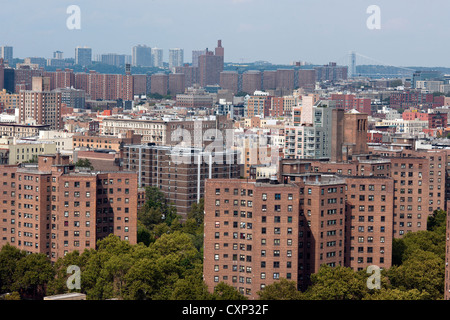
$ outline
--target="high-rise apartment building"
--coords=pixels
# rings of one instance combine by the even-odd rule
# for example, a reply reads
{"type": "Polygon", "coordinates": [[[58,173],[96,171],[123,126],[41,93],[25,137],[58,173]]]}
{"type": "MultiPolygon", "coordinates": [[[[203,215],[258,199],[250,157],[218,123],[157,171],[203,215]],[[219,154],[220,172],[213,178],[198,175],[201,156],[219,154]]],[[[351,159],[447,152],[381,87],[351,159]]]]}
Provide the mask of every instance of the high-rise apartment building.
{"type": "Polygon", "coordinates": [[[285,127],[285,144],[284,153],[286,158],[296,159],[309,158],[324,158],[331,156],[332,148],[332,137],[331,133],[333,120],[333,108],[327,106],[323,106],[322,102],[314,103],[314,96],[303,96],[301,107],[294,108],[294,118],[297,117],[296,109],[301,109],[301,114],[300,121],[296,124],[285,127]]]}
{"type": "Polygon", "coordinates": [[[277,74],[276,70],[264,70],[263,73],[263,77],[262,81],[263,85],[262,88],[263,90],[267,90],[276,89],[277,87],[277,74]]]}
{"type": "Polygon", "coordinates": [[[135,66],[149,67],[152,66],[152,57],[151,48],[145,45],[138,45],[133,47],[132,48],[132,65],[135,66]]]}
{"type": "Polygon", "coordinates": [[[152,61],[152,66],[162,68],[163,66],[163,49],[154,47],[154,48],[151,49],[152,61]]]}
{"type": "Polygon", "coordinates": [[[133,100],[133,76],[130,74],[101,74],[91,70],[89,73],[75,73],[75,88],[80,89],[85,91],[87,96],[94,100],[100,99],[105,100],[116,100],[121,99],[127,101],[133,100]]]}
{"type": "Polygon", "coordinates": [[[40,125],[50,125],[51,129],[62,129],[61,108],[61,93],[50,91],[50,79],[43,77],[33,77],[33,86],[32,90],[24,90],[20,92],[19,119],[20,123],[25,123],[32,121],[40,125]]]}
{"type": "Polygon", "coordinates": [[[199,82],[202,87],[205,87],[209,85],[220,85],[220,72],[222,72],[224,68],[224,49],[221,44],[221,42],[219,39],[215,52],[209,51],[207,48],[204,55],[199,55],[199,82]]]}
{"type": "Polygon", "coordinates": [[[277,88],[291,90],[293,90],[295,86],[294,80],[295,82],[295,70],[291,69],[278,69],[276,72],[276,78],[277,88]]]}
{"type": "Polygon", "coordinates": [[[180,48],[171,48],[173,49],[169,49],[169,69],[172,70],[176,67],[180,67],[184,65],[184,50],[180,48]]]}
{"type": "Polygon", "coordinates": [[[253,95],[255,91],[261,90],[262,86],[262,74],[260,71],[254,70],[250,70],[245,72],[242,74],[242,91],[247,93],[251,95],[253,95]]]}
{"type": "Polygon", "coordinates": [[[198,67],[199,65],[199,56],[204,55],[206,52],[206,50],[193,50],[192,53],[192,66],[194,67],[198,67]]]}
{"type": "Polygon", "coordinates": [[[301,69],[299,70],[298,71],[298,87],[307,90],[311,90],[315,89],[316,77],[316,70],[314,69],[301,69]]]}
{"type": "Polygon", "coordinates": [[[336,62],[331,62],[327,65],[319,66],[313,68],[317,71],[316,72],[317,81],[321,82],[324,81],[333,81],[346,80],[348,77],[348,67],[346,66],[340,66],[335,63],[336,62]]]}
{"type": "Polygon", "coordinates": [[[51,90],[61,88],[68,88],[75,87],[75,74],[72,69],[67,68],[63,70],[62,69],[58,69],[55,71],[45,71],[43,74],[44,77],[49,77],[50,79],[50,88],[51,90]]]}
{"type": "Polygon", "coordinates": [[[151,83],[150,86],[150,93],[156,93],[162,95],[167,95],[169,90],[169,75],[164,73],[155,73],[157,74],[152,74],[150,78],[151,83]]]}
{"type": "Polygon", "coordinates": [[[254,95],[244,98],[244,113],[245,117],[249,117],[249,118],[257,116],[264,117],[268,117],[270,114],[271,100],[271,96],[266,94],[262,95],[254,95]]]}
{"type": "Polygon", "coordinates": [[[222,71],[220,74],[220,88],[228,90],[235,94],[239,92],[240,85],[239,87],[239,76],[238,72],[234,71],[222,71]]]}
{"type": "Polygon", "coordinates": [[[341,108],[348,112],[354,109],[362,113],[366,113],[370,116],[372,114],[371,109],[371,99],[367,98],[358,98],[353,94],[331,94],[331,100],[336,101],[336,108],[341,108]]]}
{"type": "Polygon", "coordinates": [[[173,95],[186,92],[185,91],[185,75],[182,73],[170,73],[168,76],[168,90],[172,96],[173,95]]]}
{"type": "Polygon", "coordinates": [[[168,202],[173,204],[176,208],[178,213],[185,219],[188,212],[192,205],[204,197],[205,189],[205,180],[208,179],[238,178],[240,174],[240,167],[238,161],[238,155],[235,151],[228,150],[208,152],[201,148],[169,146],[143,145],[126,145],[124,148],[124,168],[138,173],[138,185],[141,187],[151,186],[156,187],[163,192],[168,202]]]}
{"type": "Polygon", "coordinates": [[[102,54],[100,59],[101,63],[115,66],[119,67],[120,66],[125,66],[125,55],[123,54],[110,53],[106,54],[102,54]]]}
{"type": "Polygon", "coordinates": [[[64,55],[63,52],[58,50],[59,51],[54,51],[53,54],[53,58],[56,59],[60,60],[64,59],[64,55]]]}
{"type": "Polygon", "coordinates": [[[75,64],[83,66],[90,66],[92,63],[92,49],[88,47],[76,47],[75,50],[75,64]]]}
{"type": "Polygon", "coordinates": [[[12,68],[5,64],[3,59],[1,57],[0,59],[0,90],[4,89],[10,92],[10,93],[14,93],[15,91],[15,69],[12,68]]]}
{"type": "Polygon", "coordinates": [[[6,64],[12,65],[13,61],[13,47],[11,46],[1,46],[0,49],[0,58],[2,58],[6,64]]]}
{"type": "Polygon", "coordinates": [[[38,164],[30,164],[14,166],[0,166],[0,179],[5,191],[1,196],[3,203],[2,219],[0,223],[2,230],[1,245],[8,243],[18,248],[31,253],[44,253],[54,262],[69,252],[76,250],[81,251],[95,248],[96,242],[112,233],[133,244],[137,242],[137,173],[123,171],[110,173],[75,170],[75,166],[69,162],[69,157],[58,154],[38,156],[38,164]]]}
{"type": "Polygon", "coordinates": [[[198,67],[190,66],[187,64],[183,65],[185,66],[179,67],[175,67],[175,73],[181,73],[185,74],[185,87],[187,88],[192,87],[197,84],[199,84],[199,69],[198,67]]]}

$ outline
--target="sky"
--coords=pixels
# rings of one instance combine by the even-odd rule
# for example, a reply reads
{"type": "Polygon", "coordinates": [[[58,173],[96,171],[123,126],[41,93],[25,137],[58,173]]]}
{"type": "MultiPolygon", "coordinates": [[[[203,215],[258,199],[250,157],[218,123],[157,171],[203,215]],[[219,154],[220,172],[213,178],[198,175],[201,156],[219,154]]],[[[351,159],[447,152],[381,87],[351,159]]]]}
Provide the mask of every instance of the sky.
{"type": "Polygon", "coordinates": [[[0,7],[0,45],[10,45],[14,47],[14,57],[22,58],[35,56],[50,58],[55,50],[64,51],[64,57],[74,57],[75,46],[87,46],[92,48],[94,54],[110,53],[131,54],[131,47],[140,44],[164,49],[164,61],[168,61],[168,48],[184,48],[184,62],[191,62],[191,50],[214,49],[219,38],[225,50],[225,62],[245,63],[261,60],[277,64],[290,64],[294,61],[304,61],[315,64],[325,64],[331,61],[343,64],[348,62],[348,53],[354,51],[373,60],[358,57],[357,64],[383,64],[399,66],[450,67],[448,32],[450,28],[450,0],[342,0],[137,0],[116,1],[112,0],[71,0],[2,0],[0,7]],[[71,15],[66,12],[69,5],[77,5],[80,9],[80,29],[69,29],[65,23],[71,15]],[[368,29],[367,24],[374,13],[366,10],[371,5],[378,5],[380,29],[368,29]]]}

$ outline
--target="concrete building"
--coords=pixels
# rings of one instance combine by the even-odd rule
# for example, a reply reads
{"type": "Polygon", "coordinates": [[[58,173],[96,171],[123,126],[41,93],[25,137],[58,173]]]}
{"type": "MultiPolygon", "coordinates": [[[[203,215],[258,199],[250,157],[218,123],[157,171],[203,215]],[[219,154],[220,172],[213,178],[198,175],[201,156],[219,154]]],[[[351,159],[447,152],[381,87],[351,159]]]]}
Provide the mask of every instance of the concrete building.
{"type": "Polygon", "coordinates": [[[169,49],[169,69],[171,70],[176,67],[180,67],[184,65],[184,50],[180,48],[171,48],[173,49],[169,49]]]}
{"type": "Polygon", "coordinates": [[[75,48],[75,64],[83,66],[90,66],[92,63],[92,49],[88,47],[81,47],[79,46],[75,48]]]}
{"type": "Polygon", "coordinates": [[[154,48],[151,49],[152,61],[152,66],[162,68],[163,66],[163,49],[154,47],[154,48]]]}
{"type": "Polygon", "coordinates": [[[0,47],[0,58],[1,58],[7,63],[10,65],[12,65],[14,56],[13,55],[13,48],[14,47],[5,45],[0,47]]]}
{"type": "Polygon", "coordinates": [[[151,48],[145,45],[138,45],[132,47],[132,65],[135,66],[148,67],[152,66],[152,57],[151,48]]]}
{"type": "Polygon", "coordinates": [[[138,186],[143,187],[151,186],[156,187],[163,192],[168,202],[173,204],[176,208],[178,213],[185,219],[188,212],[192,205],[204,197],[205,191],[205,179],[239,178],[240,172],[240,167],[238,161],[238,153],[227,150],[216,152],[209,152],[199,148],[184,148],[167,146],[145,145],[126,145],[124,148],[124,169],[137,172],[138,176],[138,186]]]}

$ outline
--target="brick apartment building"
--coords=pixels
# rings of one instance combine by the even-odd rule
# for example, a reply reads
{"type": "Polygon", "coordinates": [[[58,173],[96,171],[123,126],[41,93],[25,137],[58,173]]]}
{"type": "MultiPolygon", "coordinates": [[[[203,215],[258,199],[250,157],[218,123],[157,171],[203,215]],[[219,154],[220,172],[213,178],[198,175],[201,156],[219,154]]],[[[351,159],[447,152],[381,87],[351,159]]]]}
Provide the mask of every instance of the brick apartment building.
{"type": "Polygon", "coordinates": [[[260,183],[244,180],[215,179],[206,181],[205,210],[204,263],[204,279],[210,290],[221,281],[236,287],[240,292],[249,297],[255,297],[257,292],[267,284],[272,283],[274,279],[285,278],[298,281],[299,248],[298,244],[299,230],[299,187],[293,184],[278,184],[260,183]]]}
{"type": "MultiPolygon", "coordinates": [[[[21,90],[19,96],[19,122],[26,123],[31,120],[40,125],[49,125],[51,129],[61,129],[63,125],[61,117],[61,102],[62,96],[60,92],[49,91],[48,87],[43,85],[40,87],[33,85],[32,90],[21,90]]],[[[41,80],[43,83],[45,78],[33,78],[33,80],[41,80]]]]}
{"type": "Polygon", "coordinates": [[[372,114],[371,109],[371,99],[367,98],[358,98],[352,94],[331,94],[331,100],[336,102],[336,108],[342,108],[347,112],[354,109],[362,113],[366,113],[370,116],[372,114]]]}
{"type": "Polygon", "coordinates": [[[137,240],[137,175],[132,172],[94,172],[77,170],[69,161],[69,157],[58,154],[38,156],[38,165],[0,166],[0,179],[3,186],[3,191],[1,195],[2,207],[0,226],[2,231],[0,245],[8,243],[22,250],[32,253],[44,253],[54,262],[68,252],[75,250],[81,251],[95,247],[97,240],[101,239],[112,233],[134,244],[137,240]]]}
{"type": "Polygon", "coordinates": [[[121,75],[123,74],[101,74],[91,70],[89,73],[75,73],[75,88],[84,90],[91,100],[114,100],[121,99],[127,101],[133,100],[134,96],[133,83],[134,77],[129,74],[121,75]]]}
{"type": "Polygon", "coordinates": [[[206,180],[205,215],[204,278],[210,290],[220,281],[224,281],[238,289],[250,298],[256,298],[256,291],[282,277],[296,281],[299,289],[307,288],[310,275],[318,271],[319,266],[325,263],[331,266],[343,265],[360,271],[373,264],[387,270],[392,265],[392,243],[394,238],[399,238],[409,232],[426,230],[428,216],[436,209],[447,209],[445,202],[448,151],[444,150],[419,151],[395,149],[371,148],[367,154],[354,155],[349,161],[341,162],[318,160],[282,159],[279,166],[278,183],[268,183],[261,180],[206,180]],[[274,224],[282,220],[294,221],[293,225],[274,224]],[[282,247],[289,243],[292,247],[282,247]],[[290,261],[291,253],[294,261],[290,261]]]}
{"type": "Polygon", "coordinates": [[[310,283],[310,275],[319,271],[320,266],[324,264],[331,266],[347,266],[359,271],[374,264],[384,268],[390,267],[392,251],[392,230],[393,182],[391,178],[383,177],[363,177],[316,173],[301,173],[310,169],[308,164],[298,162],[298,166],[290,163],[288,172],[282,178],[285,182],[263,182],[256,180],[206,180],[205,209],[204,278],[211,291],[218,282],[223,281],[233,286],[245,295],[252,299],[257,297],[256,292],[281,278],[296,281],[299,289],[304,290],[310,283]]]}

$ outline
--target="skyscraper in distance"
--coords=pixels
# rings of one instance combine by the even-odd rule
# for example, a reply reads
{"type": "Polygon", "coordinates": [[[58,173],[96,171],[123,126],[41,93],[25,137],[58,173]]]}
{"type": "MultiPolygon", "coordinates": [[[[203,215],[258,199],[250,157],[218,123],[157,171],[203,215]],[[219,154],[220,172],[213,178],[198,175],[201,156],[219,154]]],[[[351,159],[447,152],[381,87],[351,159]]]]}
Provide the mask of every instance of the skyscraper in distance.
{"type": "Polygon", "coordinates": [[[183,66],[184,62],[184,50],[179,48],[171,48],[173,49],[169,49],[169,69],[171,69],[175,67],[178,67],[183,66]]]}
{"type": "Polygon", "coordinates": [[[152,61],[152,66],[155,67],[163,67],[163,49],[154,47],[154,48],[151,49],[152,61]]]}
{"type": "Polygon", "coordinates": [[[135,66],[139,66],[148,67],[152,66],[152,49],[149,47],[145,45],[137,45],[132,48],[132,65],[135,66]]]}
{"type": "Polygon", "coordinates": [[[198,67],[199,60],[199,56],[204,55],[206,52],[206,50],[193,50],[192,53],[192,66],[194,67],[198,67]]]}
{"type": "Polygon", "coordinates": [[[12,64],[13,60],[13,47],[11,46],[3,46],[1,47],[0,48],[0,58],[3,58],[4,62],[9,64],[10,65],[12,64]]]}
{"type": "Polygon", "coordinates": [[[75,64],[83,66],[88,66],[92,64],[92,49],[88,47],[81,47],[79,46],[75,48],[75,64]]]}

